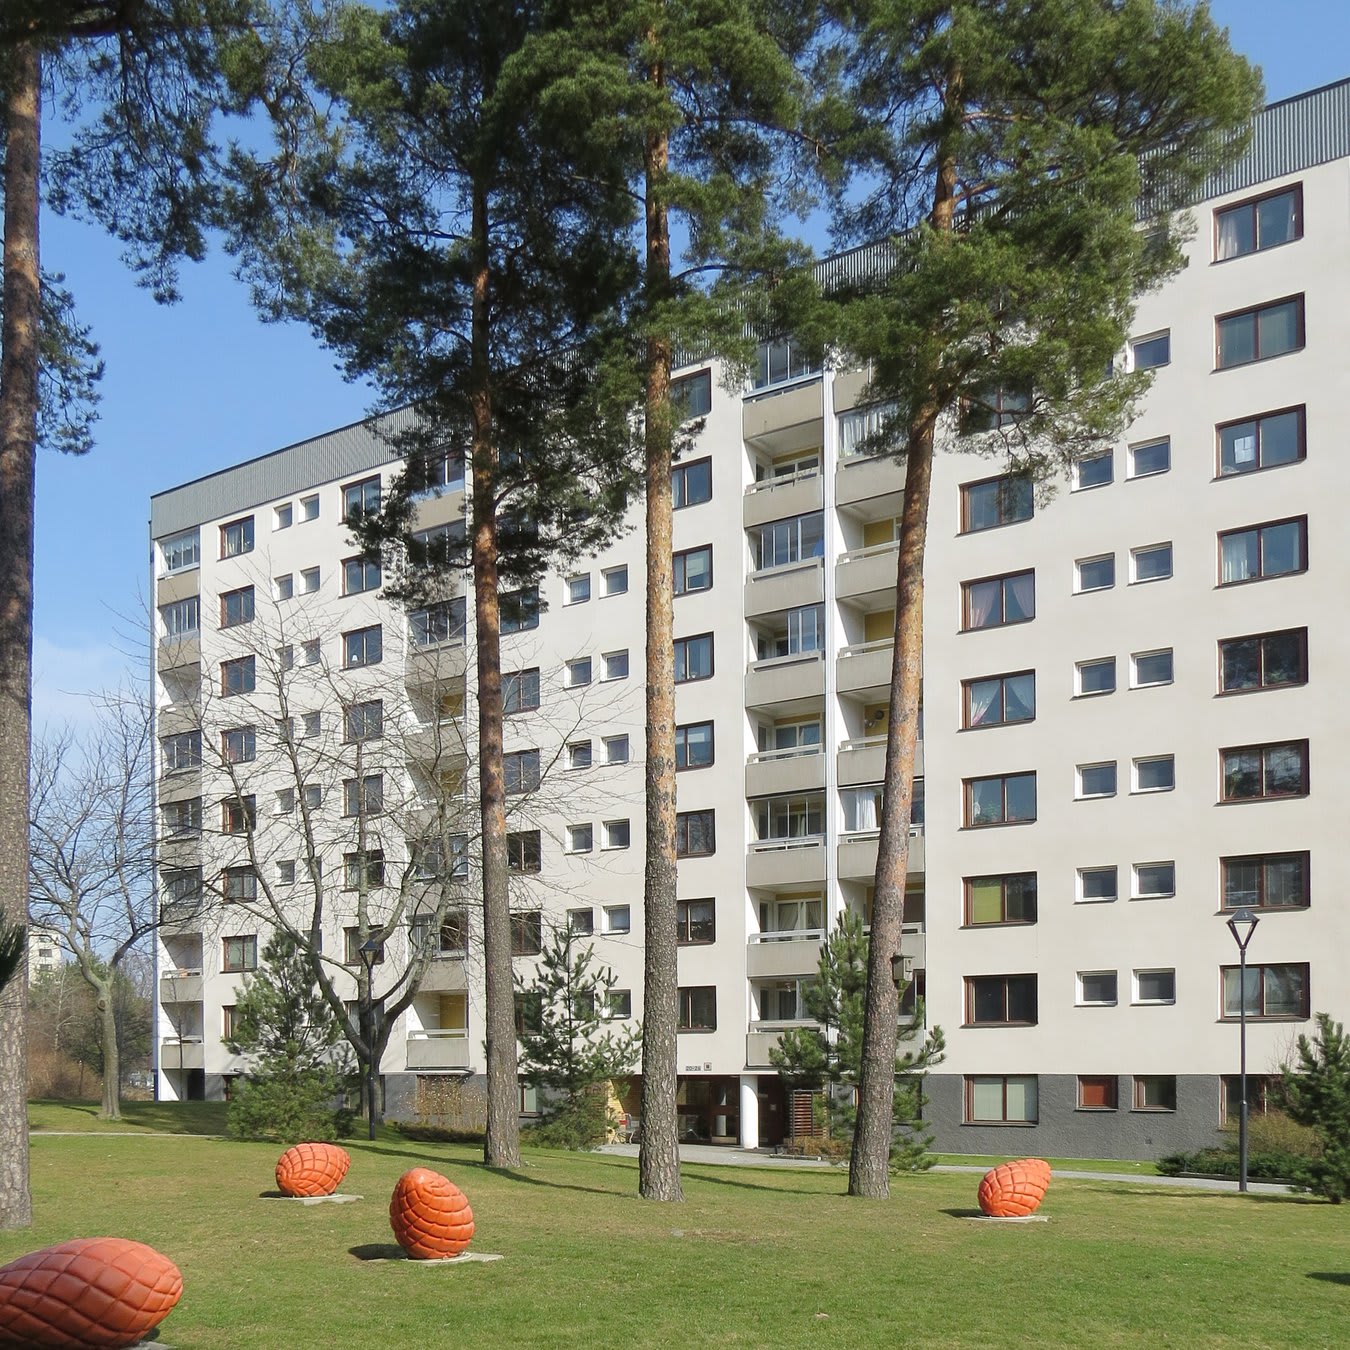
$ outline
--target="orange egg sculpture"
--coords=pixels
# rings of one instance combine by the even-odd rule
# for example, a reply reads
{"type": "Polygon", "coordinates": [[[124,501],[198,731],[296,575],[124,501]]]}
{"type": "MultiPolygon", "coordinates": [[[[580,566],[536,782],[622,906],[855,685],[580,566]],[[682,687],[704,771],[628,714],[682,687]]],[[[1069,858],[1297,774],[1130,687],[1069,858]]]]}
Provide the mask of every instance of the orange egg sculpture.
{"type": "Polygon", "coordinates": [[[143,1243],[121,1238],[79,1238],[23,1256],[0,1269],[0,1347],[84,1348],[129,1347],[138,1343],[167,1316],[182,1297],[182,1274],[170,1260],[143,1243]]]}
{"type": "Polygon", "coordinates": [[[396,1240],[410,1257],[427,1260],[444,1259],[460,1255],[468,1246],[475,1230],[473,1215],[466,1196],[445,1177],[429,1169],[419,1167],[406,1172],[396,1184],[390,1204],[390,1222],[396,1240]]]}
{"type": "Polygon", "coordinates": [[[304,1142],[287,1149],[278,1160],[275,1171],[277,1187],[285,1195],[291,1197],[321,1197],[334,1194],[350,1167],[350,1155],[341,1147],[328,1143],[304,1142]]]}
{"type": "Polygon", "coordinates": [[[1037,1209],[1047,1191],[1051,1178],[1051,1167],[1043,1159],[1027,1158],[1012,1161],[989,1170],[982,1179],[978,1192],[979,1207],[987,1217],[1025,1217],[1037,1209]]]}

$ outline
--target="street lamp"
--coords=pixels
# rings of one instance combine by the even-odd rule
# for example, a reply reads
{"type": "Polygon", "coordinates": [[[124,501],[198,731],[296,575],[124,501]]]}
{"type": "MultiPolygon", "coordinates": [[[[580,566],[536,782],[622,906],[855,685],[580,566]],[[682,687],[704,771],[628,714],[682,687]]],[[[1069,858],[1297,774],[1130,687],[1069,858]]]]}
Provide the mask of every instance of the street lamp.
{"type": "Polygon", "coordinates": [[[373,967],[382,950],[382,944],[372,936],[359,946],[358,952],[367,976],[364,1013],[365,1021],[364,1036],[367,1050],[366,1057],[366,1090],[368,1110],[368,1137],[372,1142],[375,1138],[375,1124],[376,1120],[374,1044],[375,1038],[375,1011],[373,995],[373,967]]]}
{"type": "Polygon", "coordinates": [[[1244,908],[1236,911],[1226,922],[1239,950],[1240,1090],[1239,1119],[1239,1192],[1248,1192],[1248,1101],[1246,1055],[1246,951],[1259,921],[1258,916],[1250,909],[1244,908]]]}

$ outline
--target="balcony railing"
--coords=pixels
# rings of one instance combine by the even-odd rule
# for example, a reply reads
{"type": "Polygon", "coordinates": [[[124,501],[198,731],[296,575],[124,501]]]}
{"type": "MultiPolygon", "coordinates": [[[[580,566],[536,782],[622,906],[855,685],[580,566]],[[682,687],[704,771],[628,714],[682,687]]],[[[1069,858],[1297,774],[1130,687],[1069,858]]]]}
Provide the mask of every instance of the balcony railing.
{"type": "Polygon", "coordinates": [[[751,841],[748,846],[750,852],[757,853],[774,852],[795,849],[821,847],[825,841],[825,834],[812,834],[814,835],[777,838],[773,837],[751,841]]]}
{"type": "Polygon", "coordinates": [[[773,943],[789,941],[822,941],[826,935],[824,929],[785,930],[774,930],[749,934],[747,939],[750,944],[763,943],[773,943]]]}
{"type": "Polygon", "coordinates": [[[803,572],[815,570],[823,570],[824,562],[823,556],[818,555],[753,570],[749,573],[751,582],[772,577],[788,575],[798,571],[803,572]]]}
{"type": "Polygon", "coordinates": [[[818,744],[804,746],[780,748],[772,750],[757,752],[748,756],[746,762],[750,764],[774,762],[823,754],[823,746],[818,744]]]}
{"type": "Polygon", "coordinates": [[[886,747],[888,736],[882,735],[850,739],[839,742],[839,748],[840,752],[861,751],[886,747]]]}
{"type": "Polygon", "coordinates": [[[899,540],[890,540],[882,543],[848,551],[840,556],[839,561],[844,563],[860,561],[897,552],[899,548],[899,540]]]}
{"type": "Polygon", "coordinates": [[[890,649],[893,645],[893,638],[884,638],[863,643],[847,645],[841,648],[839,654],[842,657],[857,656],[890,649]]]}
{"type": "Polygon", "coordinates": [[[820,476],[820,466],[813,467],[798,469],[791,473],[764,478],[747,485],[745,489],[745,496],[803,481],[820,476]]]}
{"type": "Polygon", "coordinates": [[[409,1070],[424,1069],[464,1069],[470,1066],[470,1043],[468,1030],[464,1028],[411,1031],[407,1034],[406,1051],[406,1065],[409,1070]]]}

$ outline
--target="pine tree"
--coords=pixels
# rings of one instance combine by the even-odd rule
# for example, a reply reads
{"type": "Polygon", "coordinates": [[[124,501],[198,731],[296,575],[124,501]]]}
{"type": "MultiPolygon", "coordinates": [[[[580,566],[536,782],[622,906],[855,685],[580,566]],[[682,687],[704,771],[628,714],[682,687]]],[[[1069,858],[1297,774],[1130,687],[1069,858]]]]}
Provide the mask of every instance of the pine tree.
{"type": "Polygon", "coordinates": [[[1278,1091],[1286,1110],[1294,1120],[1315,1130],[1321,1148],[1321,1156],[1308,1162],[1308,1189],[1338,1204],[1350,1196],[1350,1043],[1343,1026],[1325,1013],[1317,1013],[1315,1038],[1300,1035],[1297,1044],[1297,1065],[1283,1069],[1278,1091]]]}

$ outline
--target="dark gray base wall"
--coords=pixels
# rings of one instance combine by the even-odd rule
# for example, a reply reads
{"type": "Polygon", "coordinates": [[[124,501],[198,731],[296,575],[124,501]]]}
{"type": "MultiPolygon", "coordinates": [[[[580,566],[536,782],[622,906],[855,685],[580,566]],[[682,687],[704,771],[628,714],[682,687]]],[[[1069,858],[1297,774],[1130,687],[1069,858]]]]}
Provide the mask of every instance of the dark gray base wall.
{"type": "Polygon", "coordinates": [[[931,1074],[925,1084],[930,1100],[923,1113],[934,1138],[933,1149],[938,1152],[1022,1156],[1154,1160],[1163,1155],[1221,1144],[1228,1136],[1220,1132],[1220,1081],[1218,1076],[1177,1076],[1177,1111],[1131,1111],[1132,1081],[1128,1074],[1119,1077],[1118,1110],[1078,1110],[1076,1075],[1040,1075],[1038,1080],[1039,1122],[1034,1125],[963,1125],[965,1089],[962,1076],[931,1074]]]}
{"type": "Polygon", "coordinates": [[[456,1075],[420,1075],[413,1073],[392,1073],[383,1075],[385,1116],[389,1120],[418,1121],[454,1129],[483,1129],[486,1117],[486,1077],[482,1074],[456,1075]]]}

